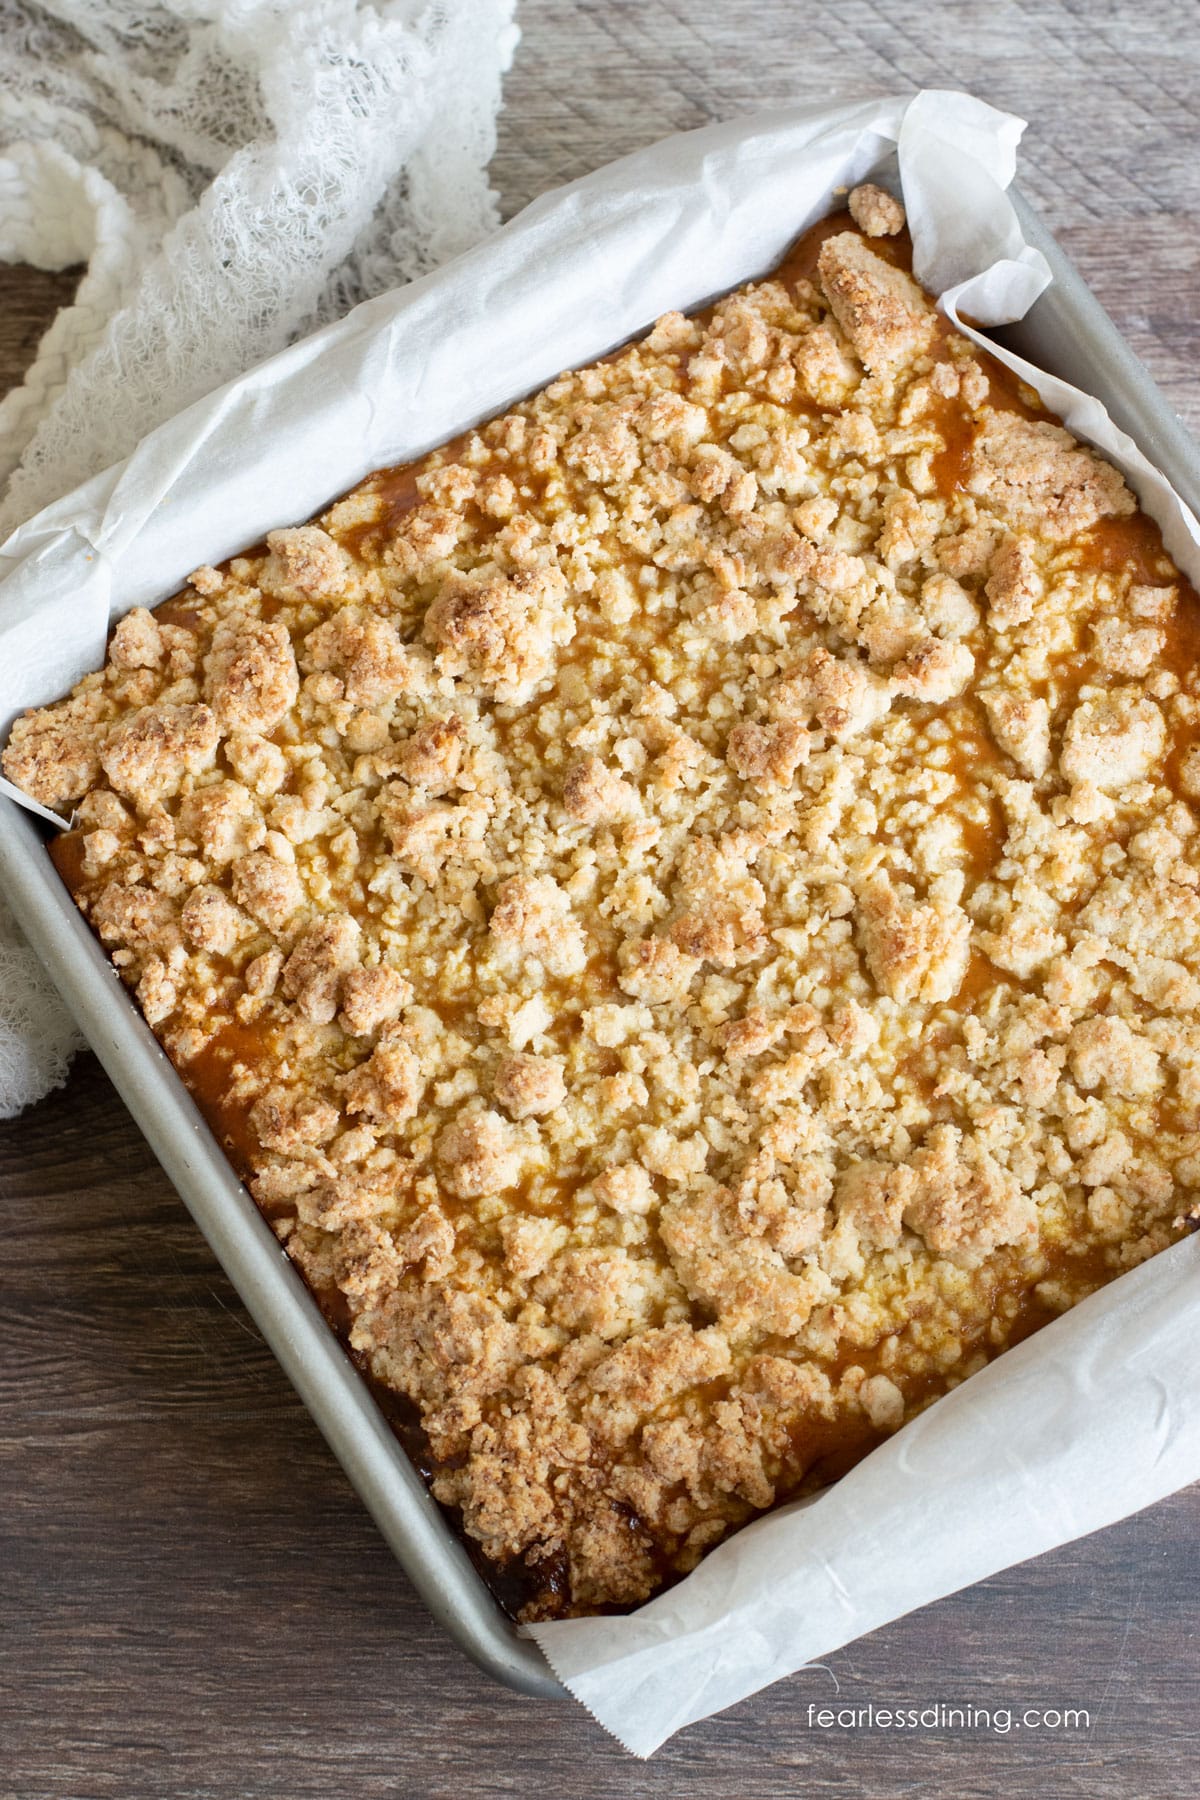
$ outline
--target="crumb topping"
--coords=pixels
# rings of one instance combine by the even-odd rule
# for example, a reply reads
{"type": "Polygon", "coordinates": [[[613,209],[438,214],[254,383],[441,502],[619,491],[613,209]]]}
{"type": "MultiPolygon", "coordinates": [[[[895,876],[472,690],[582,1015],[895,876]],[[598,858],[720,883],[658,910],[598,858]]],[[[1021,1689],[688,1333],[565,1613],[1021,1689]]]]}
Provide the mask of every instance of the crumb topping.
{"type": "Polygon", "coordinates": [[[1012,1342],[1189,1228],[1200,1169],[1200,876],[1196,602],[1119,476],[939,318],[910,275],[898,203],[866,186],[771,279],[744,286],[695,319],[669,314],[640,342],[576,372],[412,467],[375,474],[315,522],[270,533],[266,548],[196,572],[182,596],[118,622],[104,669],[13,726],[3,770],[44,804],[78,811],[53,853],[80,904],[282,1240],[371,1376],[417,1409],[435,1487],[491,1562],[521,1571],[529,1617],[636,1604],[756,1512],[822,1483],[1012,1342]]]}
{"type": "Polygon", "coordinates": [[[875,184],[867,183],[858,186],[849,194],[848,205],[853,222],[869,237],[879,237],[897,235],[906,223],[904,210],[899,201],[875,184]]]}

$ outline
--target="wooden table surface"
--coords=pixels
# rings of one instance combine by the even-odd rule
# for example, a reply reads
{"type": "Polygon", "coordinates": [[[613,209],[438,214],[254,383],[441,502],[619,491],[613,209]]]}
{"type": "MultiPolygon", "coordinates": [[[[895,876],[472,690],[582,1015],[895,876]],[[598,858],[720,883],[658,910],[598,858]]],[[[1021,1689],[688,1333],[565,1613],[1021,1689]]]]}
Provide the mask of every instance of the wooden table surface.
{"type": "MultiPolygon", "coordinates": [[[[426,1616],[93,1058],[81,1056],[66,1087],[0,1133],[0,1796],[233,1797],[687,1796],[687,1800],[788,1796],[1153,1797],[1200,1794],[1197,1715],[1200,1490],[1190,1490],[1118,1526],[913,1615],[685,1734],[646,1765],[632,1760],[577,1707],[515,1698],[475,1672],[426,1616]],[[808,1709],[840,1705],[1087,1709],[1087,1729],[820,1729],[808,1709]]],[[[494,174],[508,213],[551,185],[664,134],[774,102],[958,85],[1030,119],[1019,179],[1186,421],[1200,429],[1200,37],[1194,0],[962,0],[954,6],[873,0],[522,0],[523,41],[507,86],[494,174]]],[[[0,269],[0,388],[17,377],[71,279],[0,269]]]]}

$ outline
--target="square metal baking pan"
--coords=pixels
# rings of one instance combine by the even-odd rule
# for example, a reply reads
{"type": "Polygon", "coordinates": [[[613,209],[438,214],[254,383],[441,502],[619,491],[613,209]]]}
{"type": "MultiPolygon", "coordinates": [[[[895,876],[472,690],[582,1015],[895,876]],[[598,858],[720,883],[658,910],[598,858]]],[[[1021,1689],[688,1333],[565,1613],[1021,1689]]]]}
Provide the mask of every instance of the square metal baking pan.
{"type": "MultiPolygon", "coordinates": [[[[565,1691],[536,1647],[502,1612],[409,1460],[306,1287],[247,1193],[54,870],[45,848],[45,829],[13,802],[0,797],[0,883],[28,939],[60,989],[92,1047],[379,1528],[434,1616],[478,1666],[510,1688],[541,1697],[563,1697],[565,1691]]],[[[1012,350],[1097,396],[1192,509],[1200,512],[1200,451],[1046,228],[1018,194],[1015,204],[1027,241],[1043,252],[1055,278],[1024,320],[994,335],[1012,350]]]]}

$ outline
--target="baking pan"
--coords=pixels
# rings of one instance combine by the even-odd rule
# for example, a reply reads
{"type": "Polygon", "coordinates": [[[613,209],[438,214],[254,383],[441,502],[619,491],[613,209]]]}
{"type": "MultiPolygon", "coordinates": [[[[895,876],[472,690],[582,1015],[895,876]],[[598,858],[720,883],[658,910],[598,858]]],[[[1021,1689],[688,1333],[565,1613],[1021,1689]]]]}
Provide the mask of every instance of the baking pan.
{"type": "MultiPolygon", "coordinates": [[[[63,885],[45,851],[46,829],[14,803],[0,796],[0,882],[24,931],[66,1000],[95,1052],[380,1530],[434,1616],[478,1666],[510,1688],[544,1698],[566,1694],[538,1649],[503,1613],[407,1457],[303,1282],[244,1188],[63,885]]],[[[993,335],[1017,353],[1096,395],[1192,509],[1200,512],[1200,452],[1065,255],[1026,202],[1014,195],[1025,239],[1044,253],[1055,279],[1024,320],[993,335]]]]}

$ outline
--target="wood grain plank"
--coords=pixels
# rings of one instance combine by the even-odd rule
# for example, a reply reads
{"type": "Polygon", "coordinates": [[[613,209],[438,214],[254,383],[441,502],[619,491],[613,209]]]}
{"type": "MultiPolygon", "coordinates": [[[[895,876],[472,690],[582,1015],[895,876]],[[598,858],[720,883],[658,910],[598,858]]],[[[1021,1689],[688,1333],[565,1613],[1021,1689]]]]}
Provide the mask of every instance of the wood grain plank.
{"type": "MultiPolygon", "coordinates": [[[[925,1609],[687,1733],[646,1766],[633,1762],[577,1708],[525,1701],[494,1686],[465,1662],[426,1616],[93,1059],[81,1057],[68,1086],[0,1135],[0,1796],[205,1800],[237,1796],[631,1796],[972,1800],[1179,1795],[1196,1792],[1200,1491],[1186,1492],[1108,1531],[925,1609]],[[834,1702],[850,1706],[1086,1707],[1089,1730],[820,1730],[807,1711],[834,1702]]],[[[510,78],[494,173],[507,213],[550,186],[663,134],[773,102],[959,84],[1030,119],[1021,180],[1184,418],[1200,426],[1200,197],[1197,187],[1199,50],[1191,1],[966,0],[952,8],[909,0],[814,0],[523,0],[523,42],[510,78]]],[[[0,269],[0,388],[16,378],[75,278],[0,269]]]]}

